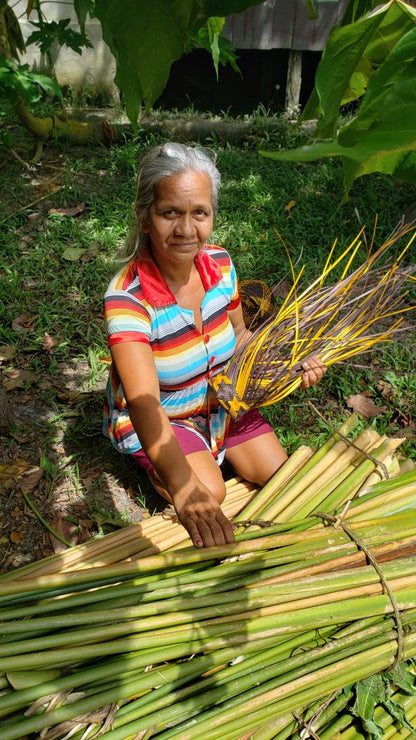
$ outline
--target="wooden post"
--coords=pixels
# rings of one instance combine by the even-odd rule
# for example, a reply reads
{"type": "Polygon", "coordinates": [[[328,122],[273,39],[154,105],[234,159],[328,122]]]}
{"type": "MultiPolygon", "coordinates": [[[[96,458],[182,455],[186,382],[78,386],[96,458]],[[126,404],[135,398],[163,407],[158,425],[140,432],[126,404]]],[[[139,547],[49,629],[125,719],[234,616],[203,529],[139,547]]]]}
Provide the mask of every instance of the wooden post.
{"type": "Polygon", "coordinates": [[[300,101],[300,94],[302,78],[302,51],[290,49],[289,52],[287,77],[286,82],[285,109],[288,114],[292,117],[298,109],[300,101]]]}

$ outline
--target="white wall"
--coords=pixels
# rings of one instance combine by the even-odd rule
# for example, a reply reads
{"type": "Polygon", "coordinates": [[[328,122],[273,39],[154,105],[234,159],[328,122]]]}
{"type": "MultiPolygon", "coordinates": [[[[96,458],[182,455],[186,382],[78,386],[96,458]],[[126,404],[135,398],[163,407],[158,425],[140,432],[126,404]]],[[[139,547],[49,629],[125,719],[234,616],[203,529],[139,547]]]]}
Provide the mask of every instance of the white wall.
{"type": "MultiPolygon", "coordinates": [[[[88,19],[86,26],[86,34],[89,40],[93,44],[93,48],[83,48],[81,56],[65,46],[52,48],[51,52],[57,79],[60,85],[70,85],[76,90],[107,92],[110,100],[117,101],[119,92],[114,84],[114,77],[116,69],[115,61],[108,47],[102,39],[101,28],[98,20],[88,19]]],[[[79,30],[72,3],[56,2],[45,0],[42,4],[42,10],[48,21],[71,18],[75,30],[79,30]]],[[[23,35],[25,39],[36,29],[31,25],[30,20],[37,21],[37,13],[32,11],[28,19],[25,13],[27,0],[20,0],[13,7],[15,13],[19,20],[23,35]]],[[[27,48],[26,54],[20,58],[22,63],[29,63],[34,70],[42,72],[48,71],[45,56],[40,54],[39,49],[34,43],[27,48]]]]}

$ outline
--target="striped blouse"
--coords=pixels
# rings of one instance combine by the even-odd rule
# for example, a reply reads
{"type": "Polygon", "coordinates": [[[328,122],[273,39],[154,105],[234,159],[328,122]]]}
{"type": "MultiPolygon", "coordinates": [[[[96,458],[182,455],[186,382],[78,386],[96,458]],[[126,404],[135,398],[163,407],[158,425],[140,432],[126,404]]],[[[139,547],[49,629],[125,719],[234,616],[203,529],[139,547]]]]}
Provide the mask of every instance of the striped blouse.
{"type": "MultiPolygon", "coordinates": [[[[208,385],[208,378],[222,369],[235,351],[235,334],[227,312],[239,306],[240,301],[235,270],[229,254],[223,248],[206,245],[194,258],[205,292],[201,307],[202,333],[196,328],[193,312],[179,306],[156,265],[147,250],[136,260],[125,266],[111,281],[104,297],[105,316],[109,347],[119,342],[140,341],[151,345],[160,386],[161,403],[171,422],[191,429],[202,438],[215,457],[224,449],[229,421],[229,417],[217,401],[208,385]]],[[[142,447],[132,425],[120,380],[113,364],[109,375],[104,413],[104,432],[119,451],[130,454],[142,447]]]]}

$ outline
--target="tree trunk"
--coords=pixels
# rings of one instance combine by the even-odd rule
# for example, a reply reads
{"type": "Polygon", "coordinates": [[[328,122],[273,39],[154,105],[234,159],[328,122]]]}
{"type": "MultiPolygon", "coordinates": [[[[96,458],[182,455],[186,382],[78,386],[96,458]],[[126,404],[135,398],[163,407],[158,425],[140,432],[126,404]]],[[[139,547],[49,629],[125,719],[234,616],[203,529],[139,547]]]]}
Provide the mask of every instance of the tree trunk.
{"type": "MultiPolygon", "coordinates": [[[[84,120],[72,119],[64,110],[55,115],[42,118],[33,115],[19,96],[15,109],[20,121],[33,136],[36,144],[36,151],[32,161],[36,162],[40,159],[44,144],[53,137],[80,143],[103,144],[109,146],[123,141],[127,134],[133,135],[134,131],[130,123],[122,123],[112,124],[107,120],[96,115],[84,120]]],[[[139,125],[140,130],[157,135],[163,135],[177,141],[190,141],[211,142],[213,135],[218,141],[234,143],[249,139],[266,130],[277,132],[284,127],[284,122],[278,119],[263,122],[259,127],[253,122],[222,121],[217,119],[201,118],[190,119],[179,118],[160,121],[142,120],[139,125]]]]}
{"type": "Polygon", "coordinates": [[[287,78],[286,87],[286,92],[285,109],[289,116],[295,116],[299,109],[301,84],[302,80],[302,51],[290,50],[289,53],[287,78]]]}

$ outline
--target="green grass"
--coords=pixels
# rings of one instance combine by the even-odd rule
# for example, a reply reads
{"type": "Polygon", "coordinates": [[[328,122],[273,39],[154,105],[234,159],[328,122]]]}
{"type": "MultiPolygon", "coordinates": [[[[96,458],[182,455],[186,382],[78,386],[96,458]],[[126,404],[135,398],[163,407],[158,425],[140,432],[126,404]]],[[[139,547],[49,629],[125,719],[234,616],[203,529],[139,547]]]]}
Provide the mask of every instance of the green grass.
{"type": "MultiPolygon", "coordinates": [[[[17,353],[2,369],[24,368],[32,370],[40,380],[34,385],[40,404],[52,411],[39,439],[39,458],[47,461],[53,480],[68,474],[50,453],[51,442],[64,431],[71,476],[84,486],[79,466],[87,450],[121,479],[128,464],[101,435],[101,411],[107,366],[103,360],[108,356],[102,316],[102,298],[109,280],[118,268],[117,258],[126,235],[134,194],[136,163],[143,148],[160,140],[141,135],[113,148],[72,146],[56,142],[48,144],[42,161],[30,172],[3,147],[0,174],[0,190],[4,194],[0,220],[2,237],[0,279],[0,345],[12,345],[17,353]],[[79,398],[63,402],[53,384],[65,365],[73,368],[79,398]],[[90,259],[70,261],[65,258],[66,248],[95,249],[90,259]],[[50,214],[50,209],[73,207],[86,204],[78,216],[50,214]],[[45,332],[55,339],[57,345],[48,353],[42,346],[45,332]],[[24,314],[30,330],[21,332],[13,322],[24,314]],[[76,375],[79,363],[88,370],[80,376],[76,375]]],[[[352,241],[362,224],[367,224],[369,239],[378,214],[377,243],[386,238],[416,199],[415,188],[379,174],[362,178],[354,185],[348,204],[339,206],[343,193],[341,164],[337,160],[305,164],[275,163],[261,156],[257,149],[297,145],[304,135],[287,125],[277,134],[269,131],[239,148],[209,143],[218,153],[218,164],[223,180],[219,211],[212,240],[230,250],[240,278],[263,278],[272,286],[292,278],[282,239],[297,270],[305,263],[304,286],[320,273],[333,242],[337,239],[339,252],[352,241]]],[[[371,392],[374,402],[388,409],[373,422],[379,431],[407,436],[403,452],[416,458],[413,410],[416,405],[414,332],[406,344],[401,337],[397,342],[377,348],[375,353],[329,369],[321,385],[293,396],[264,412],[291,453],[301,443],[319,444],[328,435],[328,426],[337,425],[349,411],[345,399],[352,394],[371,392]],[[380,381],[391,384],[391,397],[383,397],[380,381]]],[[[3,112],[0,119],[13,136],[15,149],[23,159],[30,159],[31,144],[12,117],[3,112]]]]}

